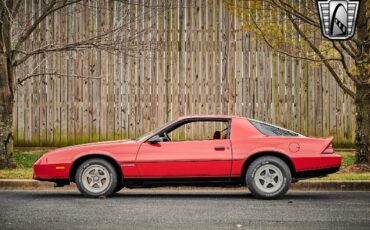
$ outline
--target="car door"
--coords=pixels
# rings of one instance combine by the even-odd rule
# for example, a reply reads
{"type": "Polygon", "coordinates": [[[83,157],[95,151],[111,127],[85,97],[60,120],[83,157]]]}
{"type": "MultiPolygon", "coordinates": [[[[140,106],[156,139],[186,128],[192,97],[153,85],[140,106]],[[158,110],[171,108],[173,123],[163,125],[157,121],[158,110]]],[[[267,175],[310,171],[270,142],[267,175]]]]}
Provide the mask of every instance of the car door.
{"type": "Polygon", "coordinates": [[[231,168],[232,151],[230,142],[229,135],[224,135],[224,139],[198,140],[185,140],[179,141],[175,140],[164,142],[152,143],[146,142],[142,144],[139,150],[136,161],[140,176],[144,178],[173,178],[196,177],[226,177],[230,176],[231,168]]]}

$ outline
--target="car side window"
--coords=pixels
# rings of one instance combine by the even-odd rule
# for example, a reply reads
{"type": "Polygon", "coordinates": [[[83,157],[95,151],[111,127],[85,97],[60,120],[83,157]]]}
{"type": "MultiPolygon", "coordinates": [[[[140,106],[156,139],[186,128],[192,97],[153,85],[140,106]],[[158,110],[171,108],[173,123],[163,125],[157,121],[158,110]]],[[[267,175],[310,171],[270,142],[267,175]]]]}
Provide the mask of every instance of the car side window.
{"type": "Polygon", "coordinates": [[[168,132],[167,135],[172,142],[185,141],[197,141],[208,140],[225,139],[229,139],[229,121],[191,121],[193,122],[186,123],[168,132]]]}

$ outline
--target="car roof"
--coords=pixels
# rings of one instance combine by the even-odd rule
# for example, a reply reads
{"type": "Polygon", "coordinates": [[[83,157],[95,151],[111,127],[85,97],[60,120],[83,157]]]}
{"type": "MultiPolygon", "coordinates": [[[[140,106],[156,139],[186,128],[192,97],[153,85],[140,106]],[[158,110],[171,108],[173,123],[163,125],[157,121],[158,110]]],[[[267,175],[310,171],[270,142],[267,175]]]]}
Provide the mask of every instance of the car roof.
{"type": "Polygon", "coordinates": [[[241,118],[245,119],[244,117],[232,115],[191,115],[187,116],[182,116],[177,119],[179,120],[193,118],[224,118],[228,119],[237,118],[241,118]]]}

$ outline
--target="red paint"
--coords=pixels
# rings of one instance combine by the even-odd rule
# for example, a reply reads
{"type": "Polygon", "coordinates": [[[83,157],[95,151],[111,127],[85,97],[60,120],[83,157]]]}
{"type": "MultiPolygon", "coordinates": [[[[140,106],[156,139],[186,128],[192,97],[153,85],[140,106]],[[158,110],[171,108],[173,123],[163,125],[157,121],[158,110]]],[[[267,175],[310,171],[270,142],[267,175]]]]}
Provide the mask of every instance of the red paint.
{"type": "Polygon", "coordinates": [[[231,162],[232,156],[230,146],[230,140],[206,140],[204,141],[165,142],[161,142],[156,144],[143,143],[140,148],[136,162],[140,175],[144,177],[183,177],[188,176],[192,177],[205,176],[213,176],[217,177],[230,175],[231,169],[231,162]],[[215,150],[215,146],[225,146],[225,150],[215,150]]]}
{"type": "Polygon", "coordinates": [[[231,129],[230,140],[223,139],[219,140],[192,141],[176,142],[162,142],[150,145],[147,141],[154,133],[142,141],[129,141],[125,140],[96,143],[73,146],[50,151],[40,158],[33,166],[35,179],[69,179],[70,170],[73,163],[81,157],[93,154],[108,156],[121,167],[124,178],[149,178],[208,177],[237,177],[241,175],[244,163],[254,154],[271,153],[283,155],[290,159],[296,172],[341,166],[341,156],[331,153],[332,138],[316,138],[298,137],[266,136],[262,134],[245,118],[230,116],[192,116],[190,117],[183,117],[169,124],[189,118],[225,118],[231,120],[231,129]],[[214,149],[223,145],[226,149],[214,149]],[[64,169],[56,169],[56,167],[64,167],[64,169]]]}
{"type": "Polygon", "coordinates": [[[289,144],[289,150],[293,153],[295,153],[299,151],[300,147],[298,143],[294,142],[293,142],[289,144]]]}

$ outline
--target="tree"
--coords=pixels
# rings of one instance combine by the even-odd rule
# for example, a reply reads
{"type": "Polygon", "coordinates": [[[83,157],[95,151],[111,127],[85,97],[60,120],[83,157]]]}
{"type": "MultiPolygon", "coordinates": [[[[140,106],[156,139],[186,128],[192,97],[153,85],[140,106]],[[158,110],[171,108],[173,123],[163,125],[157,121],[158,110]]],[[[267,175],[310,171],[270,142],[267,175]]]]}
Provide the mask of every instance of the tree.
{"type": "Polygon", "coordinates": [[[321,63],[326,67],[343,91],[354,99],[356,110],[356,164],[370,163],[370,0],[361,0],[356,26],[355,36],[348,40],[344,41],[333,41],[322,39],[319,16],[317,6],[317,2],[313,0],[294,1],[288,0],[238,0],[236,1],[230,0],[223,1],[225,6],[230,12],[235,13],[242,23],[244,29],[254,33],[260,38],[275,52],[292,57],[315,62],[321,63]],[[336,68],[338,64],[345,73],[345,78],[342,78],[336,68]],[[349,82],[355,86],[355,90],[351,89],[349,82]]]}
{"type": "Polygon", "coordinates": [[[92,77],[90,76],[72,76],[59,73],[53,70],[46,73],[32,73],[22,78],[17,77],[16,71],[18,66],[24,63],[31,58],[38,55],[43,55],[53,52],[75,52],[84,49],[104,50],[113,53],[120,53],[124,52],[128,55],[134,55],[145,49],[151,49],[156,48],[148,41],[138,41],[135,37],[139,34],[147,33],[152,25],[146,25],[146,28],[135,28],[134,23],[138,20],[142,20],[143,15],[139,16],[130,11],[130,7],[134,7],[141,6],[146,8],[151,7],[151,18],[163,12],[168,8],[164,5],[151,5],[145,2],[112,0],[108,1],[109,9],[113,9],[113,4],[116,4],[116,11],[123,12],[124,17],[130,17],[129,23],[123,23],[123,20],[119,23],[112,25],[108,28],[102,28],[94,32],[90,37],[86,37],[80,40],[71,39],[66,43],[55,40],[49,40],[37,48],[28,47],[24,44],[38,30],[40,30],[40,25],[51,15],[61,11],[67,7],[72,13],[77,7],[87,7],[94,11],[101,10],[100,4],[104,1],[72,0],[40,0],[41,8],[35,10],[29,21],[23,21],[18,17],[19,13],[24,5],[30,3],[25,0],[0,0],[0,142],[0,169],[5,167],[16,168],[13,158],[13,117],[14,97],[16,90],[16,84],[21,84],[28,79],[42,75],[62,77],[92,77]]]}

